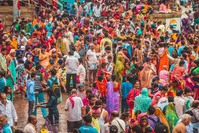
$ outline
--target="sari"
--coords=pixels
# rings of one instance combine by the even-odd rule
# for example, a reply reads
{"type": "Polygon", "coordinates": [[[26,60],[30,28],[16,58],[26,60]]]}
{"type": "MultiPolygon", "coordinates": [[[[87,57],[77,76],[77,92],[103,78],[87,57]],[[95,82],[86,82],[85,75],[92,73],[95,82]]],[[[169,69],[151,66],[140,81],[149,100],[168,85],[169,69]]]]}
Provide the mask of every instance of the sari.
{"type": "Polygon", "coordinates": [[[101,93],[101,97],[105,97],[106,95],[106,85],[107,81],[106,80],[102,80],[102,82],[101,82],[97,80],[96,83],[97,88],[101,93]]]}
{"type": "Polygon", "coordinates": [[[173,72],[171,76],[171,79],[172,81],[176,79],[179,81],[183,80],[183,76],[185,72],[185,68],[183,67],[178,66],[180,65],[176,65],[174,68],[173,72]]]}
{"type": "MultiPolygon", "coordinates": [[[[160,108],[155,108],[155,115],[159,117],[160,121],[166,126],[168,127],[168,129],[169,129],[169,124],[168,123],[166,118],[165,117],[165,116],[160,108]]],[[[169,131],[168,133],[170,133],[170,131],[170,130],[167,131],[169,131]]]]}
{"type": "Polygon", "coordinates": [[[48,67],[49,63],[49,56],[48,52],[43,53],[45,54],[41,53],[40,52],[39,59],[40,61],[41,59],[40,64],[40,65],[46,69],[48,67]]]}
{"type": "MultiPolygon", "coordinates": [[[[6,80],[6,85],[10,87],[12,91],[13,90],[15,89],[15,86],[14,86],[16,82],[16,79],[17,75],[15,61],[13,60],[11,60],[10,65],[9,64],[8,68],[11,74],[11,76],[8,76],[6,80]]],[[[14,93],[12,92],[10,96],[8,96],[8,99],[12,101],[13,102],[14,93]]]]}
{"type": "Polygon", "coordinates": [[[107,88],[106,103],[106,109],[110,115],[113,111],[119,111],[120,96],[119,91],[116,91],[115,93],[114,89],[113,82],[111,81],[107,83],[107,88]]]}
{"type": "Polygon", "coordinates": [[[138,109],[139,110],[143,113],[147,112],[148,108],[151,104],[151,99],[148,95],[148,91],[147,88],[143,88],[140,95],[136,97],[135,96],[134,107],[134,111],[135,113],[138,109]]]}
{"type": "Polygon", "coordinates": [[[131,113],[134,107],[134,102],[131,102],[135,100],[135,96],[136,98],[139,94],[140,96],[141,90],[139,89],[132,88],[134,89],[131,89],[127,97],[127,99],[126,99],[130,109],[130,111],[131,113]]]}
{"type": "Polygon", "coordinates": [[[122,55],[118,55],[116,61],[115,71],[116,75],[117,76],[116,81],[120,83],[122,82],[122,74],[124,67],[123,56],[122,55]]]}
{"type": "Polygon", "coordinates": [[[105,46],[104,46],[107,41],[108,43],[108,47],[109,45],[112,49],[112,41],[108,38],[103,38],[100,42],[100,49],[101,51],[104,50],[105,46]]]}
{"type": "Polygon", "coordinates": [[[173,129],[176,125],[178,121],[178,117],[175,109],[174,103],[170,102],[165,108],[164,111],[165,109],[165,115],[168,122],[169,127],[170,131],[171,133],[173,129]]]}
{"type": "Polygon", "coordinates": [[[160,72],[163,68],[163,67],[165,64],[168,68],[169,64],[169,60],[167,56],[168,52],[169,51],[165,48],[161,49],[163,48],[159,48],[158,53],[158,54],[160,58],[158,72],[160,72]]]}

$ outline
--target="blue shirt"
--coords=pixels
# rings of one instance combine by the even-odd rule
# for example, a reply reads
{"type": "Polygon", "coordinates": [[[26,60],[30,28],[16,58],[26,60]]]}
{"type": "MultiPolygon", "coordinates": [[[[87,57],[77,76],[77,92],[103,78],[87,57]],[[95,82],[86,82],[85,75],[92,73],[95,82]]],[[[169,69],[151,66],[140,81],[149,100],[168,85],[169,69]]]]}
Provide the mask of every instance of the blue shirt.
{"type": "Polygon", "coordinates": [[[26,84],[26,89],[27,87],[26,93],[28,101],[35,101],[35,81],[33,79],[29,79],[26,84]]]}
{"type": "Polygon", "coordinates": [[[181,45],[177,51],[178,52],[178,56],[181,56],[181,52],[182,52],[185,46],[182,45],[182,47],[181,45]]]}
{"type": "Polygon", "coordinates": [[[2,129],[3,132],[1,133],[12,133],[12,131],[9,125],[10,124],[7,124],[2,127],[3,131],[2,129]]]}
{"type": "Polygon", "coordinates": [[[172,53],[175,49],[171,46],[169,46],[168,50],[171,57],[172,55],[172,53]]]}
{"type": "Polygon", "coordinates": [[[123,82],[121,86],[122,94],[122,98],[125,99],[126,99],[130,91],[133,87],[133,85],[129,82],[123,82]]]}
{"type": "Polygon", "coordinates": [[[94,128],[92,126],[88,126],[86,125],[81,127],[80,126],[79,131],[82,133],[98,133],[98,131],[94,128]]]}

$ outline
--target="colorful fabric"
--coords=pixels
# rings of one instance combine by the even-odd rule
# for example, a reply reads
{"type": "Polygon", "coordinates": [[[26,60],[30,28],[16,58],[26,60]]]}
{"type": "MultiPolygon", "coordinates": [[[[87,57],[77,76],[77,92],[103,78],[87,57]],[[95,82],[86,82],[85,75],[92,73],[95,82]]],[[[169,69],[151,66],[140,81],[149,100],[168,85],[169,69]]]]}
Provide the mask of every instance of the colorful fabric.
{"type": "Polygon", "coordinates": [[[139,110],[144,113],[145,112],[146,112],[148,108],[151,104],[151,99],[148,95],[148,91],[147,88],[143,88],[140,95],[136,97],[135,98],[134,107],[134,111],[135,113],[138,109],[139,110]]]}

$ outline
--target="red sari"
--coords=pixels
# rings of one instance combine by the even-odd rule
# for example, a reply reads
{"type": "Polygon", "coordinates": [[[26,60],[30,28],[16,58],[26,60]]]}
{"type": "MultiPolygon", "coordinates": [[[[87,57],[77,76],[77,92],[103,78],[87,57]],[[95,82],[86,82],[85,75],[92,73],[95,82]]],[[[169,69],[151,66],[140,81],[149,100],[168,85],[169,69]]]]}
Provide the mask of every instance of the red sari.
{"type": "Polygon", "coordinates": [[[134,107],[134,102],[131,101],[134,101],[135,97],[139,95],[140,93],[141,95],[141,91],[142,90],[138,89],[132,88],[134,89],[131,89],[126,99],[129,106],[131,113],[134,107]]]}
{"type": "Polygon", "coordinates": [[[105,79],[103,80],[101,81],[103,82],[101,82],[97,80],[96,83],[97,88],[101,93],[101,97],[105,97],[106,95],[106,88],[107,80],[105,79]]]}

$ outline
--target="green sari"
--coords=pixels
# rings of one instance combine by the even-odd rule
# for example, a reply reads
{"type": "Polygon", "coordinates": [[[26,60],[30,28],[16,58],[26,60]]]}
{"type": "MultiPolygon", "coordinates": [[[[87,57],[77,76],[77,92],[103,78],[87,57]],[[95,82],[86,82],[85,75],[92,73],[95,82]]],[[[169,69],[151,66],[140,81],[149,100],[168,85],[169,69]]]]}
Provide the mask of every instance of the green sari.
{"type": "MultiPolygon", "coordinates": [[[[11,76],[8,76],[6,80],[6,85],[10,87],[12,91],[13,89],[14,91],[14,86],[16,82],[16,68],[15,61],[13,60],[11,60],[10,65],[9,64],[8,68],[11,74],[11,76]]],[[[10,96],[8,96],[8,99],[12,101],[13,102],[14,93],[12,92],[10,96]]]]}
{"type": "Polygon", "coordinates": [[[172,133],[173,128],[175,127],[178,121],[178,117],[176,112],[174,104],[171,102],[165,107],[165,115],[168,122],[170,128],[170,132],[172,133]]]}
{"type": "Polygon", "coordinates": [[[116,61],[116,65],[115,69],[116,77],[117,77],[116,80],[117,82],[122,83],[122,72],[124,68],[124,63],[123,65],[122,58],[124,58],[120,55],[118,55],[116,61]]]}

